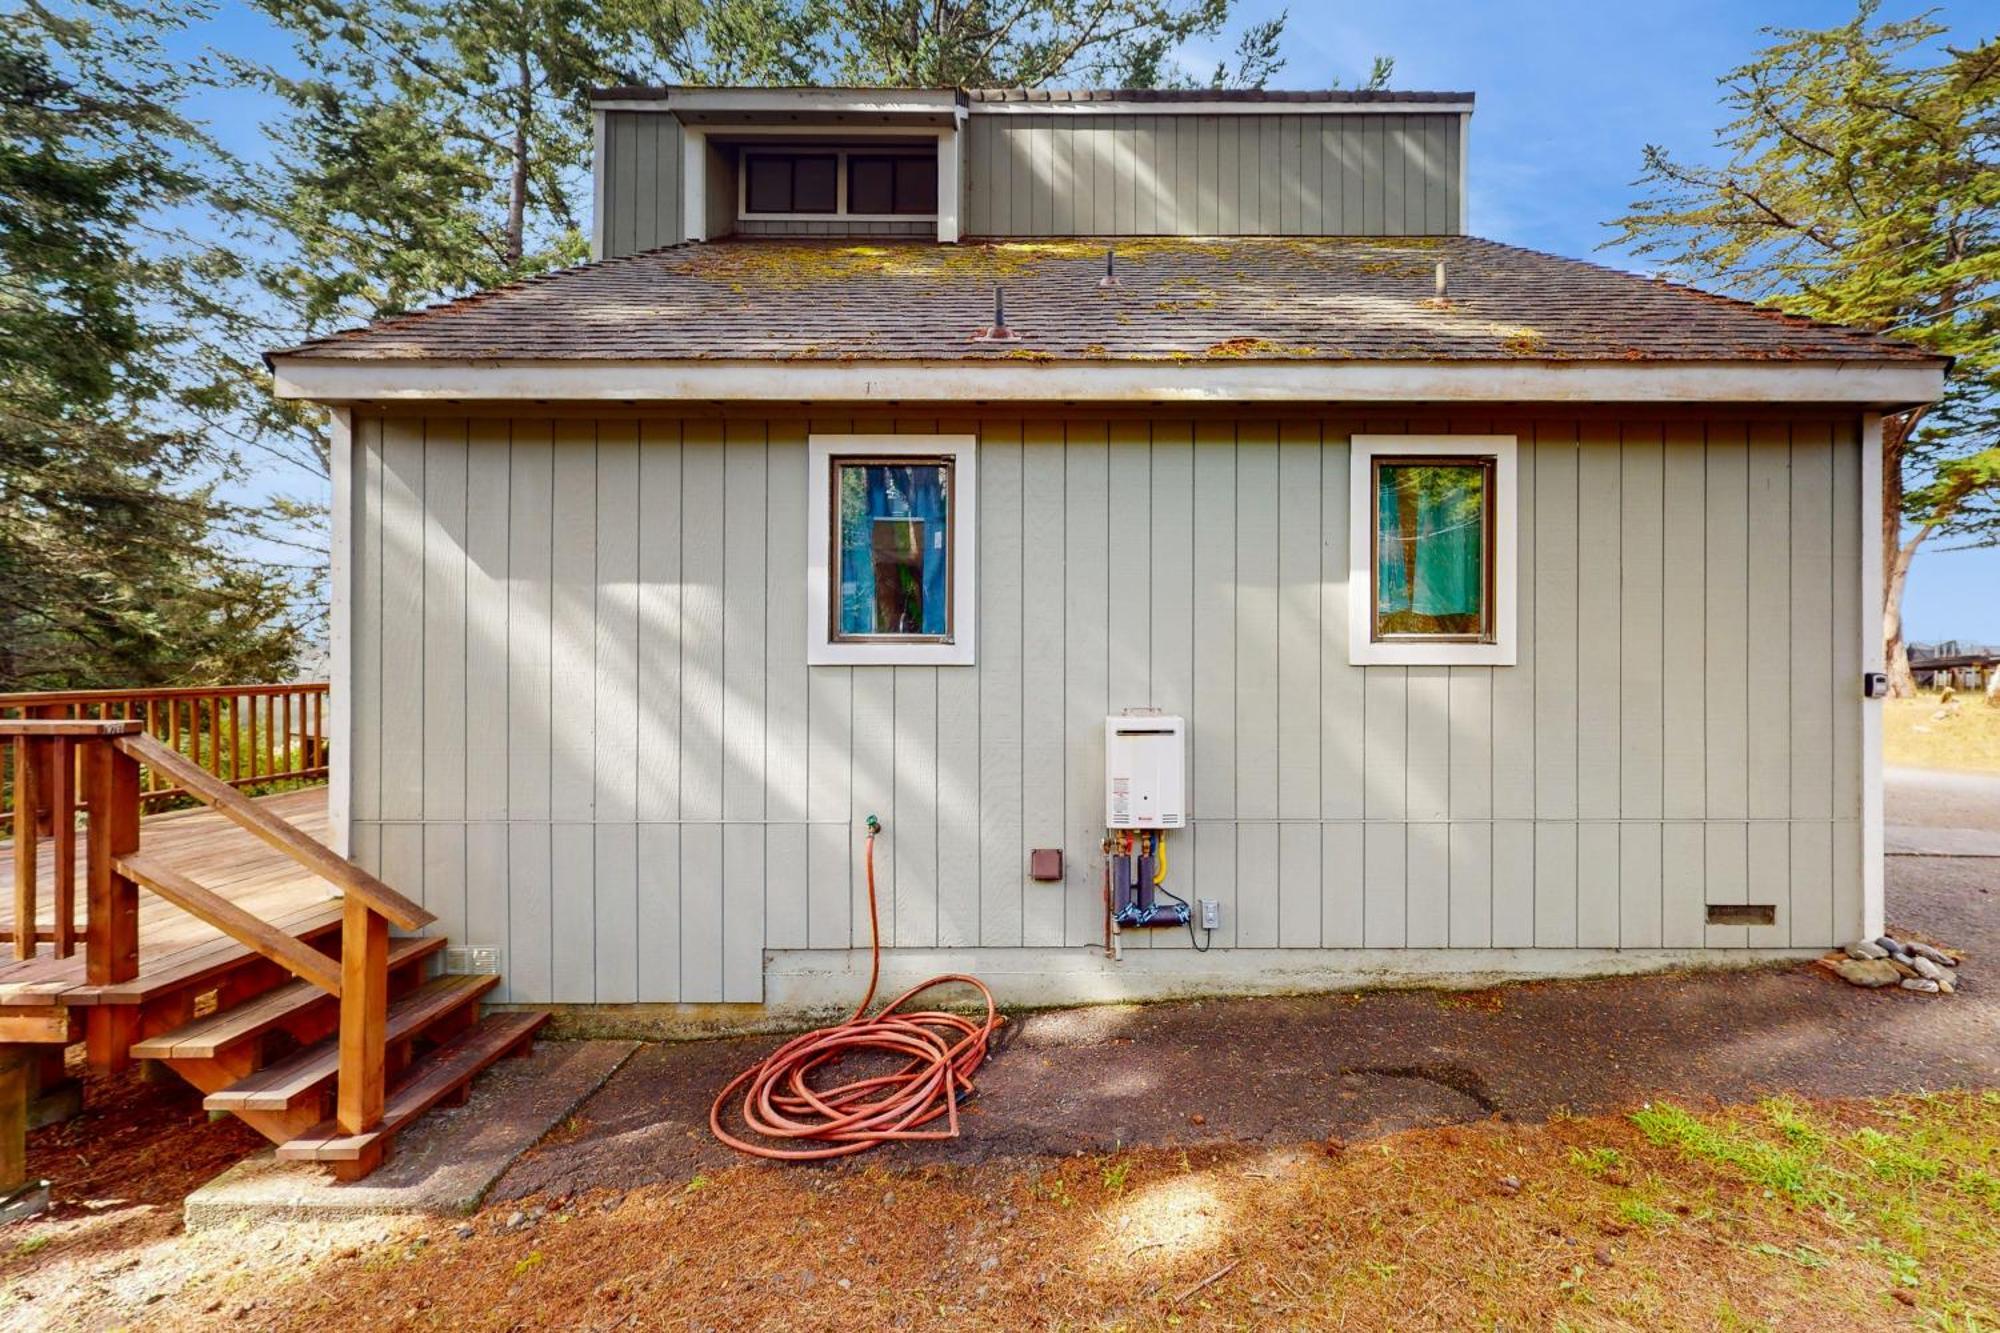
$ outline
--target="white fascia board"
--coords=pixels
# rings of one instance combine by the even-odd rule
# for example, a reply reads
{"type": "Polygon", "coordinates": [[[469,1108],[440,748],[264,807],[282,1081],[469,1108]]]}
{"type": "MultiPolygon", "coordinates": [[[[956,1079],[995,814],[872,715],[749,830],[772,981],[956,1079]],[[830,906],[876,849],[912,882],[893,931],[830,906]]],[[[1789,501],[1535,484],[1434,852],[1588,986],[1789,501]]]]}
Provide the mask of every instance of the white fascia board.
{"type": "Polygon", "coordinates": [[[1230,101],[1172,102],[1134,100],[1075,103],[1053,102],[972,102],[967,108],[970,114],[1015,114],[1070,116],[1139,115],[1193,115],[1218,116],[1265,115],[1416,115],[1469,113],[1474,107],[1471,102],[1344,102],[1230,101]]]}
{"type": "Polygon", "coordinates": [[[329,710],[327,741],[331,742],[328,806],[331,847],[343,857],[351,854],[352,787],[354,746],[353,637],[354,447],[351,410],[337,406],[330,415],[329,444],[331,494],[329,568],[329,710]]]}
{"type": "Polygon", "coordinates": [[[794,124],[768,123],[741,124],[700,121],[683,123],[687,131],[702,133],[721,141],[732,141],[751,138],[789,140],[827,138],[852,139],[877,138],[905,138],[917,144],[951,128],[953,123],[931,119],[919,122],[859,124],[832,123],[794,124]]]}
{"type": "MultiPolygon", "coordinates": [[[[629,105],[636,109],[668,110],[679,113],[740,114],[770,113],[781,114],[937,115],[951,113],[960,102],[956,90],[896,90],[892,95],[870,90],[739,88],[671,89],[663,99],[634,99],[629,105]]],[[[598,107],[626,107],[625,100],[593,102],[598,107]]]]}
{"type": "MultiPolygon", "coordinates": [[[[1884,553],[1881,520],[1884,487],[1881,413],[1867,412],[1861,415],[1859,513],[1852,517],[1860,524],[1860,622],[1857,652],[1861,674],[1885,671],[1885,588],[1884,553]]],[[[1859,678],[1846,684],[1860,696],[1862,775],[1862,915],[1859,938],[1873,939],[1884,933],[1886,918],[1884,843],[1883,702],[1868,698],[1859,678]]],[[[1836,922],[1836,929],[1845,929],[1847,922],[1836,922]]]]}
{"type": "Polygon", "coordinates": [[[705,133],[699,130],[683,130],[682,150],[683,158],[681,173],[683,206],[681,234],[685,241],[707,240],[707,141],[705,133]]]}
{"type": "Polygon", "coordinates": [[[273,356],[274,388],[280,398],[329,402],[455,400],[522,401],[731,401],[1148,402],[1182,404],[1317,402],[1484,402],[1839,403],[1892,407],[1935,401],[1943,386],[1941,365],[1891,362],[1244,362],[940,360],[856,362],[821,360],[692,361],[347,359],[273,356]]]}
{"type": "Polygon", "coordinates": [[[936,151],[936,239],[941,243],[956,243],[960,237],[961,178],[960,173],[962,147],[958,129],[954,126],[938,133],[936,151]]]}

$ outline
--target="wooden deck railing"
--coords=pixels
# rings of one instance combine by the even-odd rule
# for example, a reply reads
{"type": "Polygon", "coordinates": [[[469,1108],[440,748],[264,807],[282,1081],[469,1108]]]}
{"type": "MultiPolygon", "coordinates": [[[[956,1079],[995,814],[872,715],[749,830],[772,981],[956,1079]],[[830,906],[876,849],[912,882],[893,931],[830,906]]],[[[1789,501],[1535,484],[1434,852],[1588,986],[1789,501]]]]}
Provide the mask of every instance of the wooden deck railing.
{"type": "MultiPolygon", "coordinates": [[[[44,939],[64,958],[74,953],[75,823],[80,809],[86,814],[86,880],[85,973],[90,985],[110,985],[135,978],[139,970],[137,891],[143,887],[340,1000],[340,1029],[336,1119],[343,1133],[360,1134],[380,1123],[385,1100],[388,929],[392,925],[415,931],[436,918],[380,880],[282,820],[145,728],[139,719],[0,719],[0,734],[25,780],[13,818],[15,868],[14,939],[16,957],[33,957],[44,939]],[[334,960],[145,851],[140,814],[148,782],[164,784],[202,802],[339,890],[344,898],[341,955],[334,960]],[[39,844],[45,833],[54,844],[54,927],[46,933],[39,928],[39,844]],[[84,773],[84,800],[57,775],[79,771],[84,773]]],[[[130,1007],[98,1004],[86,1012],[93,1063],[121,1062],[134,1037],[130,1007]]]]}
{"type": "MultiPolygon", "coordinates": [[[[328,774],[328,685],[324,682],[0,694],[0,719],[131,721],[214,777],[240,788],[290,781],[324,781],[328,774]]],[[[158,771],[146,770],[141,803],[150,809],[190,794],[158,771]]],[[[13,810],[18,777],[10,764],[0,775],[0,816],[13,810]]],[[[71,769],[71,786],[82,783],[81,770],[71,769]]]]}

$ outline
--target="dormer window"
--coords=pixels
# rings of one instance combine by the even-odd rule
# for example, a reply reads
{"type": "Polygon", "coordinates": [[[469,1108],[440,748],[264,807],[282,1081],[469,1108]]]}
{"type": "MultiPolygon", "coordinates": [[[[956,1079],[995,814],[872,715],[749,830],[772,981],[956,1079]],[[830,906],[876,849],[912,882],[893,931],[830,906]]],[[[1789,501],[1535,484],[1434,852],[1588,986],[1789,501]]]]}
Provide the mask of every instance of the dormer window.
{"type": "Polygon", "coordinates": [[[766,215],[833,214],[839,211],[839,156],[832,154],[774,153],[746,153],[744,214],[751,216],[766,215]]]}
{"type": "Polygon", "coordinates": [[[939,161],[935,146],[871,145],[863,147],[759,147],[743,149],[739,173],[739,220],[761,222],[801,221],[825,224],[831,222],[908,222],[935,219],[940,198],[939,161]]]}
{"type": "Polygon", "coordinates": [[[905,153],[892,155],[851,155],[848,159],[847,212],[860,215],[931,215],[935,210],[937,195],[937,172],[935,156],[905,153]]]}

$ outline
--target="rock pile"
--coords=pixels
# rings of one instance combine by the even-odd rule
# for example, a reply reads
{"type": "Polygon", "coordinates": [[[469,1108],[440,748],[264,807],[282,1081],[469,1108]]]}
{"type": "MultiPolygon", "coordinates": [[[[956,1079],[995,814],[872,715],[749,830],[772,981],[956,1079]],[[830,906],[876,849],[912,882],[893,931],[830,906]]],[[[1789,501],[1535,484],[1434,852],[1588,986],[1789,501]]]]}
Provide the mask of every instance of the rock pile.
{"type": "Polygon", "coordinates": [[[1958,971],[1960,958],[1919,940],[1898,940],[1886,934],[1871,941],[1866,940],[1847,945],[1842,953],[1818,959],[1818,965],[1856,986],[1871,988],[1894,986],[1917,993],[1952,994],[1964,983],[1958,971]]]}

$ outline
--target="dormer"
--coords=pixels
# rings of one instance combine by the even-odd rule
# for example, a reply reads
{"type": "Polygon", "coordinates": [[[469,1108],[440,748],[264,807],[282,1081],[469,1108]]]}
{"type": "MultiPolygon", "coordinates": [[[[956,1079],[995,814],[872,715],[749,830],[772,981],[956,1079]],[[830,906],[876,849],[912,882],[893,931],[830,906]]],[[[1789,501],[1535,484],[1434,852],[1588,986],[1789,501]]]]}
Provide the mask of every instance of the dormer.
{"type": "Polygon", "coordinates": [[[595,93],[594,256],[613,257],[682,241],[764,236],[935,239],[1008,236],[1453,235],[1464,234],[1466,141],[1473,101],[1471,93],[1123,90],[1105,91],[627,87],[595,93]]]}

